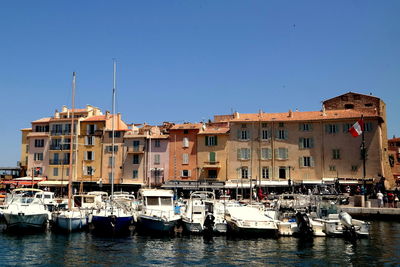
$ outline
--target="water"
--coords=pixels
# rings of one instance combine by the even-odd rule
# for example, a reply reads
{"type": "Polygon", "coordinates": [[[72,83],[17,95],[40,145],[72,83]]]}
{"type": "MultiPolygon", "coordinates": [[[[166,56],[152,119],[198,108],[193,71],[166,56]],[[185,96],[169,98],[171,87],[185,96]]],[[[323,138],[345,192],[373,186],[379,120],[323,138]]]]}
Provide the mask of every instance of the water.
{"type": "Polygon", "coordinates": [[[146,266],[151,265],[169,266],[173,265],[242,266],[263,266],[268,265],[291,266],[380,266],[384,265],[393,266],[400,264],[400,223],[375,221],[372,225],[371,237],[351,243],[340,238],[314,238],[312,242],[305,242],[297,238],[283,237],[277,239],[257,238],[241,239],[222,236],[207,238],[200,236],[164,237],[166,238],[141,236],[135,234],[124,237],[102,237],[89,233],[84,232],[67,235],[48,232],[28,235],[23,235],[0,233],[0,265],[44,265],[48,266],[59,265],[75,266],[80,265],[93,265],[97,266],[124,265],[146,266]]]}

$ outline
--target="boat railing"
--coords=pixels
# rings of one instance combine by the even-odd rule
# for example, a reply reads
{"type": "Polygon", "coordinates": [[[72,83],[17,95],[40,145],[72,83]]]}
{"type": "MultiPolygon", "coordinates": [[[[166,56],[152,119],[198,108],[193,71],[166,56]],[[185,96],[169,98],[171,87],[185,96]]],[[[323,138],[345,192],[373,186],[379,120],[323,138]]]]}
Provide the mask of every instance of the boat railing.
{"type": "Polygon", "coordinates": [[[175,214],[174,210],[170,210],[154,209],[145,208],[143,211],[145,215],[169,219],[170,218],[174,216],[175,214]]]}

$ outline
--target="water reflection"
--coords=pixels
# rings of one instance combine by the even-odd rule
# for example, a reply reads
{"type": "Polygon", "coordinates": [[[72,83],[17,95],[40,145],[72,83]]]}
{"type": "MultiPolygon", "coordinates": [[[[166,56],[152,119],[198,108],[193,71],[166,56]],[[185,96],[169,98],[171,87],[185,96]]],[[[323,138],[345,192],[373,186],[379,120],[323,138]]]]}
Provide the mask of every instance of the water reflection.
{"type": "Polygon", "coordinates": [[[309,240],[287,237],[275,238],[234,238],[222,236],[211,237],[193,236],[169,237],[152,237],[134,234],[122,237],[104,237],[85,232],[66,235],[47,232],[30,235],[7,234],[7,233],[0,234],[0,265],[30,264],[63,265],[71,266],[91,264],[96,265],[135,265],[139,266],[158,265],[213,265],[234,266],[249,265],[254,266],[277,265],[338,265],[345,266],[382,265],[397,265],[400,261],[400,223],[378,222],[373,222],[371,236],[367,239],[358,240],[352,243],[340,238],[329,238],[319,237],[309,240]]]}

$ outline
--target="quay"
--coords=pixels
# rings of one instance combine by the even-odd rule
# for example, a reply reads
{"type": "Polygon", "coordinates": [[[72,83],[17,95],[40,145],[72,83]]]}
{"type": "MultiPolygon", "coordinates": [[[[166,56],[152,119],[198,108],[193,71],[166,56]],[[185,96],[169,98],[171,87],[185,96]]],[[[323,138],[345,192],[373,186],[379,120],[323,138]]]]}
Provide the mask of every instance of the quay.
{"type": "Polygon", "coordinates": [[[397,221],[400,221],[400,208],[389,208],[367,207],[358,207],[350,206],[346,205],[348,206],[340,206],[340,209],[350,214],[351,216],[356,217],[361,217],[367,219],[385,219],[397,221]]]}

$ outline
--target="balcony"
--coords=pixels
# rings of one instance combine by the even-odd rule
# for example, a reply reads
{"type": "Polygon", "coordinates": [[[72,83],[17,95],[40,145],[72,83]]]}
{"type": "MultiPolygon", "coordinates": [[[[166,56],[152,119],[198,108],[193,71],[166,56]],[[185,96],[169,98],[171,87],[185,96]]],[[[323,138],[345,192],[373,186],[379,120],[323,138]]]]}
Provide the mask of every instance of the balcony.
{"type": "Polygon", "coordinates": [[[141,154],[144,153],[145,147],[144,145],[140,145],[138,146],[133,146],[127,147],[127,153],[137,154],[141,154]]]}
{"type": "Polygon", "coordinates": [[[61,144],[59,145],[50,145],[50,150],[70,150],[70,144],[65,144],[61,145],[61,144]]]}
{"type": "Polygon", "coordinates": [[[49,162],[50,165],[67,165],[69,164],[69,160],[67,159],[50,159],[49,162]]]}
{"type": "Polygon", "coordinates": [[[221,168],[220,162],[218,161],[205,161],[204,164],[203,168],[206,169],[217,169],[221,168]]]}

